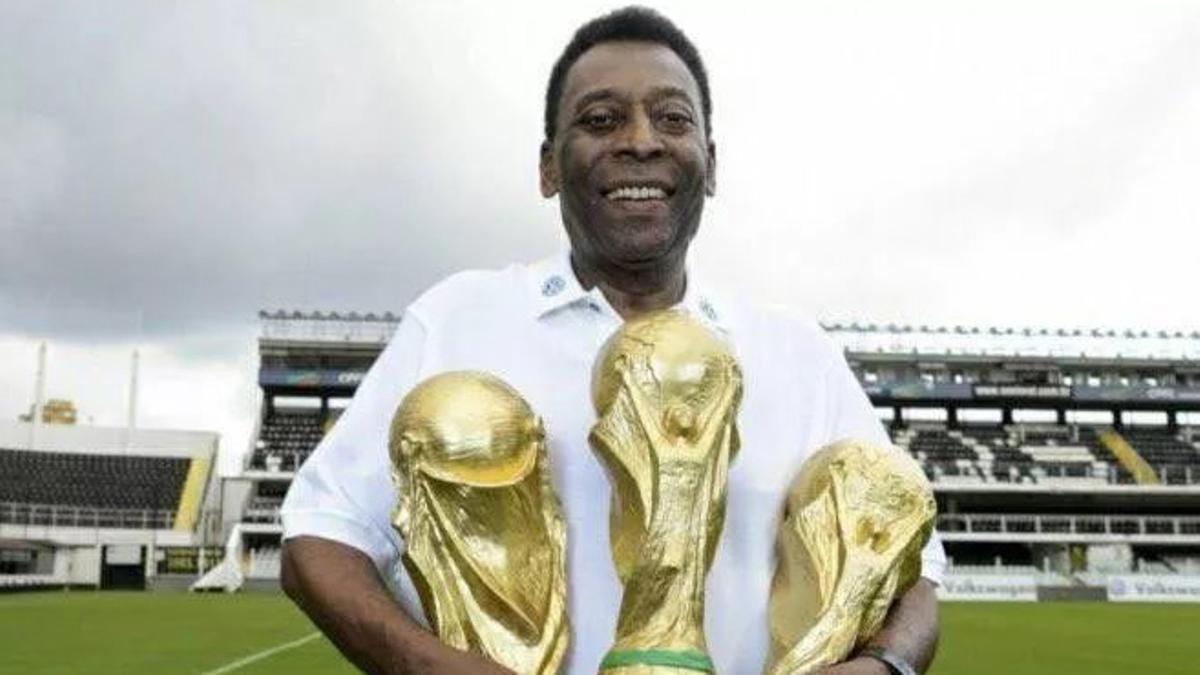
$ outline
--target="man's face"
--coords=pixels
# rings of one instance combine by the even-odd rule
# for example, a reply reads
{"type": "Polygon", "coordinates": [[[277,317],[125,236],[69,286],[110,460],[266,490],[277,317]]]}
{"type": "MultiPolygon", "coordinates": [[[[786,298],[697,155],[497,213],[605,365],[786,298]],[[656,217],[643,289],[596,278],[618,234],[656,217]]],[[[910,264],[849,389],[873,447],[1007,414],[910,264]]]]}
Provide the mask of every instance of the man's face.
{"type": "Polygon", "coordinates": [[[704,199],[714,190],[715,148],[706,135],[698,85],[681,59],[666,46],[645,42],[610,42],[597,45],[583,54],[567,72],[558,115],[555,141],[543,147],[541,162],[541,186],[544,197],[559,195],[561,212],[575,255],[596,264],[631,269],[653,267],[673,257],[682,258],[699,225],[704,199]]]}

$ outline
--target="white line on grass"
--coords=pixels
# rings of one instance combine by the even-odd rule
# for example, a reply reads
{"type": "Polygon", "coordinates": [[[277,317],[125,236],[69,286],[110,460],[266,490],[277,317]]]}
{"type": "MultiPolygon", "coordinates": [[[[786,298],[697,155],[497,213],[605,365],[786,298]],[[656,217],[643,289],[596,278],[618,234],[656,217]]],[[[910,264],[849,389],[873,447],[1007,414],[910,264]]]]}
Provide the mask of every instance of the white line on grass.
{"type": "Polygon", "coordinates": [[[320,632],[314,632],[301,638],[260,651],[201,674],[204,675],[218,675],[229,672],[279,653],[302,645],[320,636],[320,632]]]}

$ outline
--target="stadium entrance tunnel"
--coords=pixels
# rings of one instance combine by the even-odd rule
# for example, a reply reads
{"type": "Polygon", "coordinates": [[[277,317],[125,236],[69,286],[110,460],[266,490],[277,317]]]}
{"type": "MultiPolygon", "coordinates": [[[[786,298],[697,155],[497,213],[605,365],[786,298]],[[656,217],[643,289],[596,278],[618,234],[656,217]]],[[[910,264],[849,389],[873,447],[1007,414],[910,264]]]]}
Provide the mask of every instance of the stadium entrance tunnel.
{"type": "Polygon", "coordinates": [[[146,547],[138,545],[123,545],[106,545],[102,547],[100,586],[101,590],[146,590],[146,547]]]}

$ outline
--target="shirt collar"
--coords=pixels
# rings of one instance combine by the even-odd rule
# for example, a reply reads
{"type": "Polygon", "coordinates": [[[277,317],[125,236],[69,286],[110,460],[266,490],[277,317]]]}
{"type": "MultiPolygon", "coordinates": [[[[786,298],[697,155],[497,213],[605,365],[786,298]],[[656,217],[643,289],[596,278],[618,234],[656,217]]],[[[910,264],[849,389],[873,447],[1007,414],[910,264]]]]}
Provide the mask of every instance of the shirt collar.
{"type": "MultiPolygon", "coordinates": [[[[590,302],[613,312],[599,288],[584,289],[575,274],[570,262],[570,251],[565,249],[530,266],[529,289],[535,317],[540,320],[561,309],[582,302],[590,302]]],[[[683,310],[727,335],[730,329],[728,319],[718,304],[705,289],[689,265],[687,272],[687,283],[682,301],[675,307],[683,310]]]]}

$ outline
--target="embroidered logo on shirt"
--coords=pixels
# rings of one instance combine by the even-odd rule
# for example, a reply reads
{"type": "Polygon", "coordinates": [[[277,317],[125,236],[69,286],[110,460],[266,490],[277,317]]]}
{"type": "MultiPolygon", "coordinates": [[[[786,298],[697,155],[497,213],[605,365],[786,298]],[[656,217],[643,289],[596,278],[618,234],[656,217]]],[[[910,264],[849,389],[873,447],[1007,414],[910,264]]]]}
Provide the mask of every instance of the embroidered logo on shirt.
{"type": "Polygon", "coordinates": [[[565,280],[560,276],[556,275],[548,278],[544,283],[542,287],[542,294],[546,297],[551,297],[560,293],[565,287],[565,280]]]}

